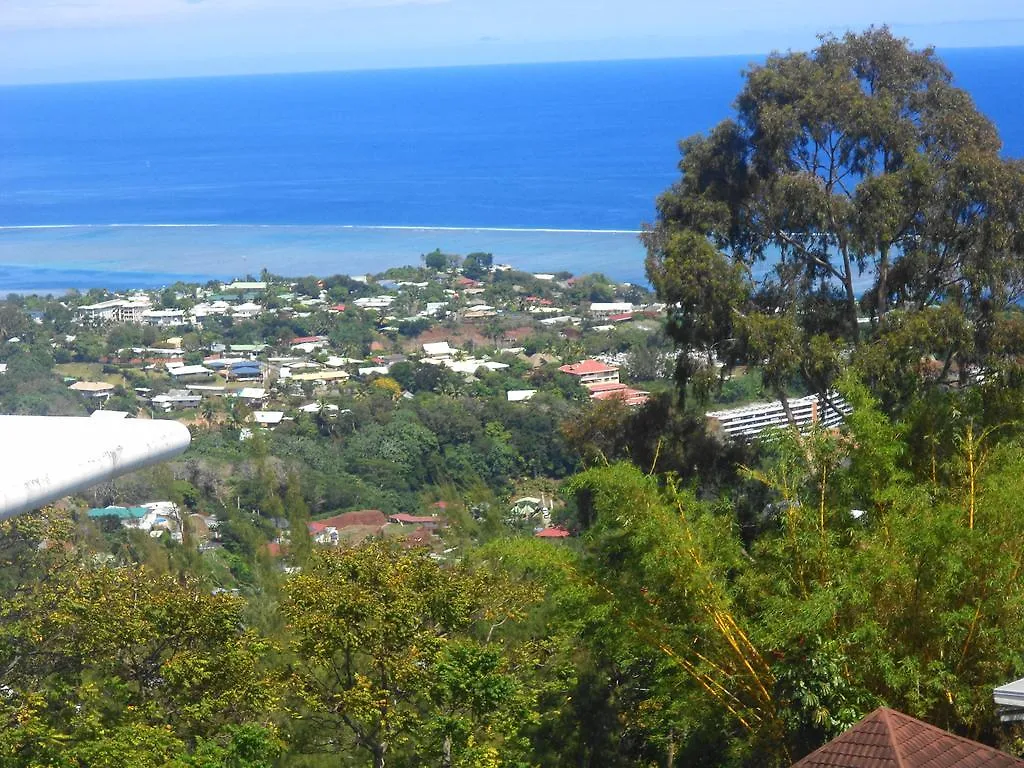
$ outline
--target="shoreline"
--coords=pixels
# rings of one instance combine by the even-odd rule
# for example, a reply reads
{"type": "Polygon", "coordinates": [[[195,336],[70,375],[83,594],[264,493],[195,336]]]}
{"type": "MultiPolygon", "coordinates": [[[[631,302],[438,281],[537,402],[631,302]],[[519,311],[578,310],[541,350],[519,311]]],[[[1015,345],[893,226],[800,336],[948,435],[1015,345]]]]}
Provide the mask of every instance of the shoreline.
{"type": "Polygon", "coordinates": [[[180,279],[190,282],[257,274],[263,269],[289,276],[378,273],[388,268],[420,263],[421,255],[437,249],[462,255],[476,251],[492,252],[495,262],[534,272],[567,271],[577,274],[602,272],[617,282],[647,284],[644,268],[645,251],[634,230],[554,230],[548,229],[333,225],[217,224],[122,224],[114,225],[32,225],[0,227],[0,295],[32,288],[50,293],[132,283],[132,287],[158,287],[180,279]]]}

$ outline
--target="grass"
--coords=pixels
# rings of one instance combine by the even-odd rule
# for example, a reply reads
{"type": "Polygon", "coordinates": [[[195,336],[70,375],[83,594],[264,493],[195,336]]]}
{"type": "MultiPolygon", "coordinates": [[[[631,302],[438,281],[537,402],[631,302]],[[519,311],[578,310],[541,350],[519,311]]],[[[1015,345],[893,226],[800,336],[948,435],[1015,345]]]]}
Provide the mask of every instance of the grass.
{"type": "Polygon", "coordinates": [[[86,381],[100,381],[116,385],[125,383],[123,377],[118,373],[106,374],[102,372],[103,365],[99,363],[63,363],[55,366],[56,371],[59,375],[86,381]]]}

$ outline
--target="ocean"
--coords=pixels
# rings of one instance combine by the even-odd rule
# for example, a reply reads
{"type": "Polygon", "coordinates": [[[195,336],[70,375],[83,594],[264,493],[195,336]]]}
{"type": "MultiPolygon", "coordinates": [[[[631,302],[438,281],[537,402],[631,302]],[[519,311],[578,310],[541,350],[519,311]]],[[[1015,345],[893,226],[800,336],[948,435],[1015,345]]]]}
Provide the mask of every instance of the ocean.
{"type": "MultiPolygon", "coordinates": [[[[677,178],[678,139],[709,128],[728,115],[750,57],[547,64],[0,87],[0,291],[56,291],[100,285],[113,288],[255,274],[265,267],[281,274],[365,273],[414,262],[433,248],[459,253],[490,250],[498,261],[533,270],[602,271],[619,280],[644,282],[643,251],[635,232],[654,217],[654,199],[677,178]]],[[[1016,84],[1024,74],[1024,48],[944,51],[943,58],[1000,130],[1009,156],[1024,156],[1024,121],[1016,84]]]]}

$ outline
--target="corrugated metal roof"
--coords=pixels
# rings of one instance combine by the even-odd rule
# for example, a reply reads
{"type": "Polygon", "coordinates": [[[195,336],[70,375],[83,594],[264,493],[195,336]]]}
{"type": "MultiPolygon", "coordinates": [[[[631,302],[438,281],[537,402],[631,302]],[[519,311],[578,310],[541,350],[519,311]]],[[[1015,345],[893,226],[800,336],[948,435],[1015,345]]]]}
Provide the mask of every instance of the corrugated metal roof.
{"type": "Polygon", "coordinates": [[[876,710],[838,737],[794,764],[792,768],[1015,768],[1024,766],[1024,761],[988,746],[955,735],[899,712],[884,707],[876,710]]]}

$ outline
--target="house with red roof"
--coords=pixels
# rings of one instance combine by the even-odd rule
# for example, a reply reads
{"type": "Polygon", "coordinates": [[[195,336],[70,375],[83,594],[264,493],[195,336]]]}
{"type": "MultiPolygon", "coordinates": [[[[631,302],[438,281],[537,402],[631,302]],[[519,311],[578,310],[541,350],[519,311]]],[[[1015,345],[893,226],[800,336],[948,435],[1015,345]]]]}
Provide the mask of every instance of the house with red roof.
{"type": "Polygon", "coordinates": [[[883,707],[874,711],[836,738],[793,764],[792,768],[1024,768],[1024,761],[991,747],[953,734],[897,711],[883,707]]]}
{"type": "Polygon", "coordinates": [[[314,541],[318,543],[336,546],[344,539],[349,541],[365,539],[370,536],[379,535],[387,523],[384,513],[379,510],[363,510],[343,513],[309,523],[308,529],[314,541]]]}
{"type": "Polygon", "coordinates": [[[329,344],[329,337],[322,336],[317,336],[297,337],[291,340],[290,345],[291,349],[296,350],[301,350],[310,353],[317,349],[321,349],[329,344]]]}
{"type": "Polygon", "coordinates": [[[626,405],[632,407],[638,407],[648,403],[650,392],[629,387],[623,383],[613,383],[611,384],[595,385],[589,388],[591,392],[591,400],[620,400],[626,405]]]}
{"type": "Polygon", "coordinates": [[[567,538],[570,536],[570,532],[564,528],[557,526],[553,526],[536,532],[535,537],[542,538],[549,538],[558,539],[567,538]]]}
{"type": "Polygon", "coordinates": [[[593,359],[588,359],[577,363],[561,366],[559,370],[576,378],[582,386],[589,386],[619,382],[619,368],[593,359]]]}

